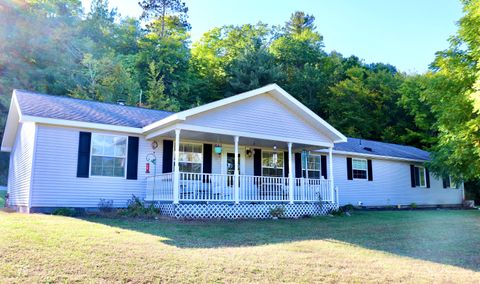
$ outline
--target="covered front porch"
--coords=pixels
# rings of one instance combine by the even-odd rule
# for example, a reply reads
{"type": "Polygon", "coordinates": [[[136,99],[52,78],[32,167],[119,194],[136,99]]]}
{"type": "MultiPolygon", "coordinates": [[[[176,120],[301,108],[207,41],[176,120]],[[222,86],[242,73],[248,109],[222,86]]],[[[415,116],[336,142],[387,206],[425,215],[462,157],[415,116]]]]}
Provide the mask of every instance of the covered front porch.
{"type": "Polygon", "coordinates": [[[162,165],[156,163],[154,173],[147,177],[146,190],[146,201],[177,204],[182,203],[228,203],[232,204],[251,203],[338,203],[338,196],[333,182],[332,148],[318,145],[263,139],[252,137],[231,136],[226,134],[201,132],[184,126],[179,127],[151,138],[162,150],[162,165]],[[328,148],[328,155],[310,153],[310,149],[328,148]],[[171,144],[172,150],[168,150],[171,144]]]}
{"type": "Polygon", "coordinates": [[[149,156],[156,161],[153,173],[146,180],[146,201],[154,202],[178,217],[189,216],[213,216],[238,218],[265,217],[273,206],[283,206],[291,217],[324,213],[338,206],[338,196],[333,179],[332,150],[335,143],[346,141],[346,137],[278,86],[274,84],[171,115],[144,128],[147,140],[152,141],[154,152],[149,156]],[[321,155],[313,150],[328,149],[321,155]]]}

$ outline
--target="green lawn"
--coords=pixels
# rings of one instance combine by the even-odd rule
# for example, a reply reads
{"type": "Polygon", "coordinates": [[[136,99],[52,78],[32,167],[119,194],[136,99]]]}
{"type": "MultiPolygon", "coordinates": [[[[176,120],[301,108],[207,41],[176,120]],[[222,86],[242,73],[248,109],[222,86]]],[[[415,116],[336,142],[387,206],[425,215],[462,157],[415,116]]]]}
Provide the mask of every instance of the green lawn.
{"type": "Polygon", "coordinates": [[[0,208],[3,208],[5,203],[5,199],[6,191],[2,190],[0,190],[0,208]]]}
{"type": "Polygon", "coordinates": [[[437,210],[432,211],[374,212],[355,213],[350,217],[324,217],[294,220],[232,221],[175,221],[171,220],[145,221],[118,219],[92,218],[81,219],[35,214],[0,213],[0,282],[244,282],[422,282],[448,282],[465,283],[480,282],[480,211],[437,210]]]}

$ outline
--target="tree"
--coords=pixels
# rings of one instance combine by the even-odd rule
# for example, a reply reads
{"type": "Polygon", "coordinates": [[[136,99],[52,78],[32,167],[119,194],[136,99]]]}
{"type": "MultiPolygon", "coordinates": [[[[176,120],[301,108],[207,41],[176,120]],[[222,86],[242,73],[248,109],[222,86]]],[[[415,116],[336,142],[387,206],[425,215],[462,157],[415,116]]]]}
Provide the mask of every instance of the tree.
{"type": "Polygon", "coordinates": [[[194,77],[193,84],[190,95],[201,103],[204,103],[219,99],[224,98],[227,93],[228,83],[228,70],[234,61],[243,56],[249,51],[257,50],[261,46],[266,46],[270,40],[273,32],[266,24],[260,23],[255,25],[227,26],[213,29],[204,34],[199,41],[195,42],[191,51],[192,57],[189,64],[194,77]]]}
{"type": "Polygon", "coordinates": [[[273,83],[277,83],[283,80],[283,74],[280,66],[276,65],[275,58],[269,53],[265,47],[260,46],[254,50],[246,50],[244,54],[235,59],[227,69],[228,85],[227,90],[227,94],[233,95],[257,88],[273,83]]]}
{"type": "Polygon", "coordinates": [[[316,29],[315,24],[314,26],[315,17],[311,15],[305,14],[304,12],[300,11],[295,11],[291,16],[290,20],[286,22],[285,28],[287,34],[295,35],[299,35],[303,33],[305,31],[312,31],[316,29]]]}
{"type": "Polygon", "coordinates": [[[179,0],[142,0],[139,4],[143,10],[141,17],[141,19],[152,19],[160,21],[160,37],[165,37],[165,31],[166,21],[167,17],[176,16],[182,24],[189,27],[189,26],[186,20],[188,9],[185,4],[185,3],[179,0]]]}
{"type": "Polygon", "coordinates": [[[148,106],[152,108],[157,109],[171,111],[179,111],[179,105],[176,100],[165,95],[165,86],[163,81],[163,77],[157,69],[155,62],[151,62],[149,65],[148,82],[148,87],[146,93],[146,98],[148,106]]]}
{"type": "Polygon", "coordinates": [[[400,87],[404,81],[405,75],[398,73],[393,66],[381,64],[372,64],[368,65],[356,66],[346,70],[347,78],[341,81],[331,88],[332,95],[329,104],[329,109],[331,113],[329,116],[329,122],[345,134],[350,136],[399,143],[411,142],[406,140],[408,133],[407,129],[412,128],[414,125],[412,116],[406,115],[404,110],[398,103],[401,96],[400,87]]]}
{"type": "Polygon", "coordinates": [[[165,89],[165,95],[179,102],[182,109],[188,108],[192,106],[192,102],[189,96],[190,76],[189,62],[190,58],[189,41],[189,36],[187,28],[181,23],[179,18],[175,16],[165,18],[165,28],[164,33],[169,36],[161,36],[161,24],[159,20],[153,21],[149,26],[148,33],[139,41],[139,50],[136,65],[136,67],[139,72],[139,77],[140,83],[143,89],[147,88],[147,79],[149,76],[151,62],[155,62],[155,68],[163,78],[165,89]]]}
{"type": "Polygon", "coordinates": [[[480,1],[474,0],[463,0],[464,16],[460,19],[458,33],[449,40],[451,44],[448,49],[438,53],[432,65],[432,74],[427,75],[433,78],[433,83],[425,92],[423,96],[431,108],[431,112],[435,118],[435,129],[438,133],[438,137],[432,148],[432,159],[430,166],[433,171],[442,176],[451,175],[454,179],[472,180],[480,178],[480,100],[479,92],[480,78],[480,53],[479,49],[480,43],[480,34],[478,30],[480,23],[480,1]]]}

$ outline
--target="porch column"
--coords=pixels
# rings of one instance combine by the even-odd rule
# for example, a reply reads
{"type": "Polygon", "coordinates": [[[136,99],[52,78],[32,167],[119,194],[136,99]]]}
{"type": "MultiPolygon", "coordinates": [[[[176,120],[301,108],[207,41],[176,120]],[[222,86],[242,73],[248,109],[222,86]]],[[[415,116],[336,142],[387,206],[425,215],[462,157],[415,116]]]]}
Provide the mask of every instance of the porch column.
{"type": "Polygon", "coordinates": [[[292,144],[290,141],[288,144],[288,160],[289,170],[288,174],[289,182],[289,200],[290,204],[293,204],[294,202],[294,178],[293,174],[292,157],[292,144]]]}
{"type": "Polygon", "coordinates": [[[329,147],[329,172],[328,176],[330,177],[330,185],[331,199],[333,202],[334,198],[334,183],[333,166],[333,154],[332,156],[333,147],[329,147]]]}
{"type": "Polygon", "coordinates": [[[179,154],[180,134],[180,129],[175,129],[175,150],[174,157],[175,155],[174,164],[174,169],[173,190],[173,203],[178,205],[179,201],[179,180],[180,176],[179,169],[179,154]]]}
{"type": "Polygon", "coordinates": [[[239,151],[238,146],[239,140],[239,136],[235,136],[234,138],[235,148],[235,152],[234,163],[235,161],[234,170],[234,196],[235,204],[239,204],[239,162],[238,157],[239,151]]]}

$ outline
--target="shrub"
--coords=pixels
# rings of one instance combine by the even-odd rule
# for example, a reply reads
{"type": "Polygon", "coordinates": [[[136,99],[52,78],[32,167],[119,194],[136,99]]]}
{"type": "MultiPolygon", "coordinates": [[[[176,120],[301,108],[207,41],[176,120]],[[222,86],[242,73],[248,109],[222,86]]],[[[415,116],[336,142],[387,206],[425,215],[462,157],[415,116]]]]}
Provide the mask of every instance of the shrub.
{"type": "Polygon", "coordinates": [[[155,217],[159,215],[160,211],[159,209],[155,207],[153,203],[148,206],[145,206],[144,202],[138,197],[134,195],[133,194],[131,199],[127,201],[127,208],[124,209],[119,212],[122,215],[128,217],[154,218],[155,217]]]}
{"type": "Polygon", "coordinates": [[[99,209],[101,212],[108,213],[113,211],[113,200],[101,199],[100,200],[98,204],[99,209]]]}
{"type": "Polygon", "coordinates": [[[416,203],[411,203],[410,206],[411,209],[415,209],[419,207],[418,206],[416,203]]]}
{"type": "Polygon", "coordinates": [[[77,215],[77,211],[71,208],[58,208],[54,210],[53,210],[51,214],[54,215],[64,216],[73,217],[77,215]]]}
{"type": "Polygon", "coordinates": [[[278,217],[276,218],[282,217],[284,216],[285,208],[282,206],[276,206],[274,207],[269,209],[269,212],[272,217],[278,217]]]}
{"type": "Polygon", "coordinates": [[[331,215],[338,216],[348,215],[357,208],[351,204],[346,204],[348,205],[341,206],[337,209],[332,209],[330,212],[331,215]]]}
{"type": "Polygon", "coordinates": [[[355,210],[355,206],[351,204],[347,204],[345,205],[340,207],[340,209],[344,212],[351,212],[355,210]]]}

